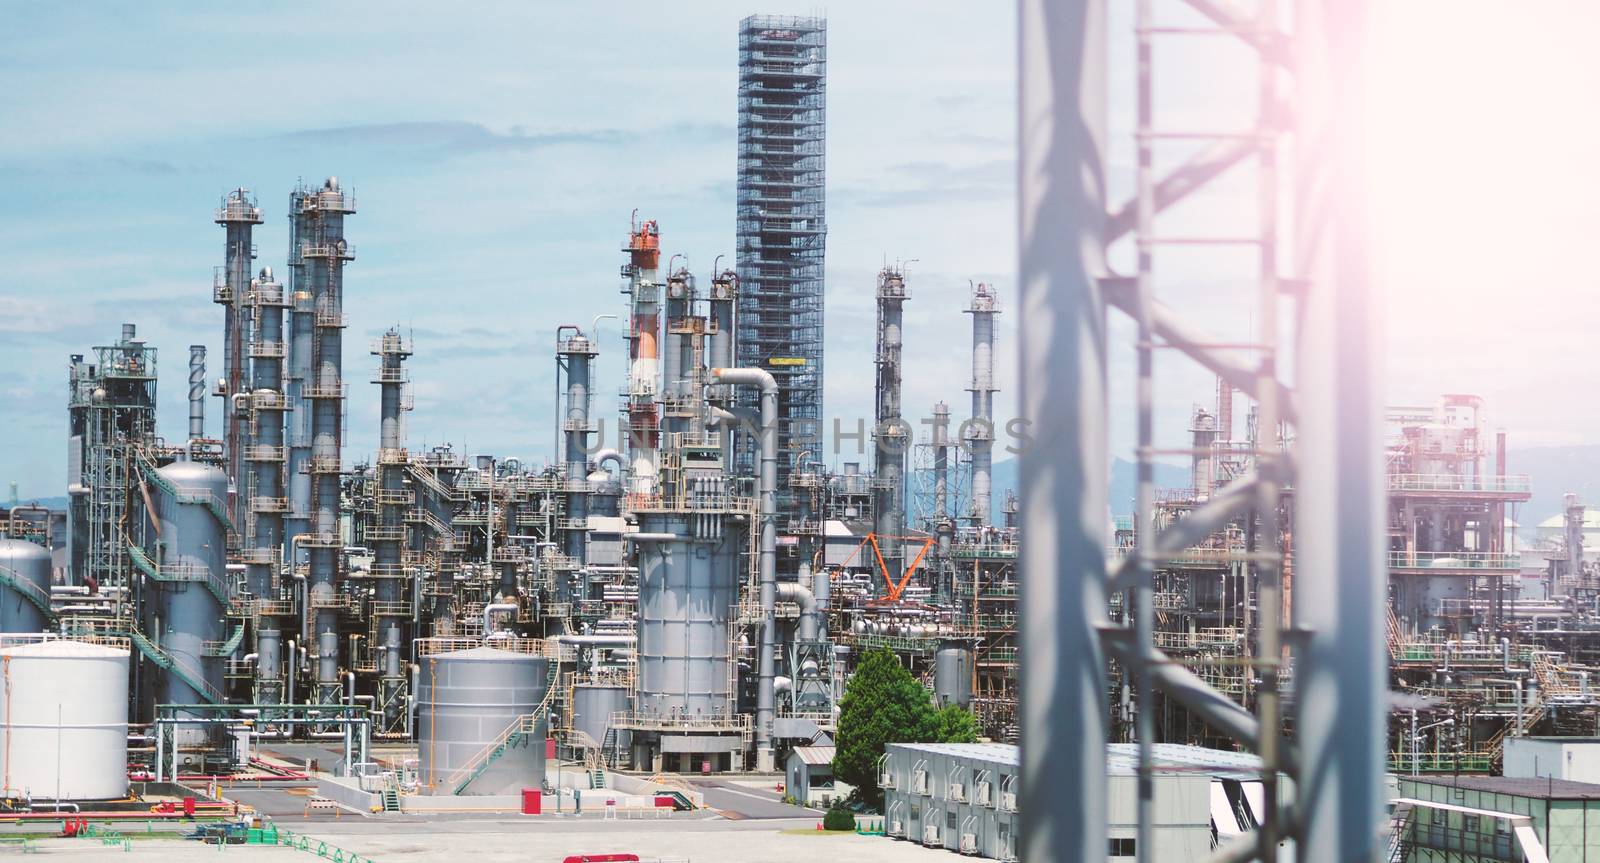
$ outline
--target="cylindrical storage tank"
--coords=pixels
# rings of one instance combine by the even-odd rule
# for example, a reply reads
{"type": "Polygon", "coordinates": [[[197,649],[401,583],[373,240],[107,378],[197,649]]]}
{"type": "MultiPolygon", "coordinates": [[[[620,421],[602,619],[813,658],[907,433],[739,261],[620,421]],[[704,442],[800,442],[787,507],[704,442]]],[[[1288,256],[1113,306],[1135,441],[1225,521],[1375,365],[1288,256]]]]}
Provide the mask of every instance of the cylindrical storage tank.
{"type": "Polygon", "coordinates": [[[0,664],[3,668],[3,697],[0,701],[0,782],[5,796],[71,800],[121,799],[128,795],[127,758],[129,651],[76,641],[45,641],[11,645],[0,642],[0,664]]]}
{"type": "Polygon", "coordinates": [[[160,569],[159,597],[154,609],[160,621],[151,621],[149,631],[157,632],[157,644],[176,664],[176,668],[163,674],[155,696],[160,703],[203,703],[217,699],[225,682],[222,658],[205,655],[207,644],[218,645],[227,638],[223,599],[229,593],[226,566],[226,529],[218,515],[227,506],[228,485],[225,473],[215,466],[191,462],[176,462],[160,468],[158,475],[177,491],[175,495],[153,488],[159,525],[157,553],[152,555],[160,569]]]}
{"type": "MultiPolygon", "coordinates": [[[[692,531],[688,518],[674,514],[648,512],[640,513],[640,533],[671,533],[679,540],[639,542],[638,713],[661,718],[715,718],[729,716],[733,711],[731,635],[738,580],[737,559],[743,532],[734,531],[715,536],[715,530],[692,531]]],[[[706,516],[708,528],[722,525],[714,516],[706,516]]]]}
{"type": "Polygon", "coordinates": [[[618,729],[616,740],[608,741],[606,737],[614,714],[628,712],[630,695],[626,687],[603,684],[575,684],[572,691],[571,724],[572,730],[588,737],[578,736],[570,744],[574,746],[587,745],[592,739],[593,745],[605,747],[608,752],[615,746],[617,751],[626,752],[630,742],[631,732],[618,729]]]}
{"type": "Polygon", "coordinates": [[[51,585],[52,559],[49,550],[30,542],[12,539],[0,539],[0,598],[0,633],[35,633],[47,630],[45,610],[49,607],[51,585]]]}
{"type": "Polygon", "coordinates": [[[973,670],[971,650],[964,644],[947,641],[941,644],[935,655],[935,697],[939,707],[955,705],[965,708],[970,705],[973,670]]]}
{"type": "Polygon", "coordinates": [[[491,751],[507,739],[507,734],[544,702],[548,689],[549,661],[543,657],[483,647],[429,656],[423,664],[417,714],[419,769],[423,784],[435,794],[500,795],[520,793],[523,787],[542,787],[545,775],[547,723],[541,710],[533,734],[525,734],[474,778],[491,751]]]}

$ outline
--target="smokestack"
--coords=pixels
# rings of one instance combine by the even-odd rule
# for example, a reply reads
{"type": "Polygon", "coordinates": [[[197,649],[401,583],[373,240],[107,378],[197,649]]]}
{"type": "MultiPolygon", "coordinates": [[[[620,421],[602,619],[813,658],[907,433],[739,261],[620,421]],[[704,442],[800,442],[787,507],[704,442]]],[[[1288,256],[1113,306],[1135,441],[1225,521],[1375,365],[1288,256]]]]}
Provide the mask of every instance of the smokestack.
{"type": "Polygon", "coordinates": [[[656,492],[657,450],[659,439],[658,416],[656,400],[659,374],[660,288],[656,281],[660,254],[659,230],[656,221],[649,220],[631,227],[628,245],[623,249],[631,256],[628,268],[631,311],[630,317],[629,428],[628,438],[632,471],[632,490],[635,494],[650,495],[656,492]]]}
{"type": "Polygon", "coordinates": [[[204,438],[205,434],[204,409],[205,389],[205,369],[206,349],[205,345],[191,345],[189,365],[189,418],[188,437],[190,441],[204,438]]]}
{"type": "Polygon", "coordinates": [[[136,336],[136,326],[132,323],[123,323],[121,329],[121,341],[126,342],[134,341],[136,336]]]}

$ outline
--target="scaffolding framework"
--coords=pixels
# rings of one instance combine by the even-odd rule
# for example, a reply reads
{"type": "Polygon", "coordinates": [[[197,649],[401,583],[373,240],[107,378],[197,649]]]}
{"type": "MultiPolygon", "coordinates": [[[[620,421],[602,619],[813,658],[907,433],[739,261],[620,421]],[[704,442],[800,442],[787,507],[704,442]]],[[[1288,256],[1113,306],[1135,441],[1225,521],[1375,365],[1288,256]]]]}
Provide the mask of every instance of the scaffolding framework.
{"type": "MultiPolygon", "coordinates": [[[[1106,209],[1107,1],[1063,4],[1023,0],[1019,10],[1019,203],[1023,413],[1037,439],[1061,442],[1022,454],[1024,544],[1021,559],[1021,647],[1032,660],[1021,668],[1023,859],[1103,859],[1107,850],[1106,767],[1108,659],[1131,677],[1137,690],[1138,790],[1135,846],[1143,860],[1152,853],[1154,692],[1176,700],[1220,733],[1262,756],[1263,818],[1259,831],[1218,848],[1214,860],[1277,860],[1282,839],[1293,838],[1299,860],[1375,859],[1383,809],[1383,517],[1376,351],[1380,343],[1365,270],[1360,116],[1363,3],[1295,2],[1293,35],[1283,31],[1272,0],[1246,8],[1204,0],[1163,4],[1163,12],[1187,7],[1189,19],[1156,18],[1154,0],[1135,2],[1137,193],[1122,207],[1106,209]],[[1164,653],[1154,630],[1156,568],[1241,515],[1252,526],[1247,557],[1258,589],[1252,668],[1259,681],[1253,713],[1164,653]],[[1157,348],[1188,357],[1255,401],[1260,431],[1254,471],[1215,491],[1186,518],[1155,531],[1154,457],[1153,413],[1157,348]],[[1258,62],[1254,128],[1215,130],[1169,129],[1156,123],[1152,75],[1156,48],[1187,36],[1247,48],[1258,62]],[[1254,248],[1258,253],[1255,304],[1244,306],[1259,330],[1246,346],[1202,335],[1155,298],[1151,273],[1157,250],[1171,246],[1254,248]],[[1138,488],[1134,546],[1120,562],[1107,556],[1108,306],[1135,323],[1138,488]],[[1190,237],[1157,230],[1157,215],[1183,200],[1217,218],[1233,212],[1226,198],[1205,195],[1213,179],[1246,162],[1256,166],[1255,230],[1190,237]],[[1294,478],[1295,635],[1284,615],[1281,487],[1294,478]],[[1294,189],[1292,277],[1280,277],[1278,201],[1294,189]],[[1153,149],[1170,140],[1199,141],[1199,151],[1164,177],[1155,176],[1153,149]],[[1106,246],[1130,235],[1135,242],[1136,271],[1122,276],[1107,267],[1106,246]],[[1296,745],[1283,745],[1284,683],[1292,667],[1296,745]],[[1284,184],[1276,160],[1292,134],[1295,181],[1284,184]],[[1284,343],[1296,348],[1294,390],[1282,380],[1284,343]],[[1301,327],[1280,341],[1277,322],[1292,308],[1301,327]],[[1292,69],[1296,108],[1292,121],[1280,105],[1292,69]],[[1123,593],[1122,624],[1110,620],[1108,597],[1123,593]],[[1292,450],[1279,444],[1280,423],[1295,430],[1292,450]],[[1292,796],[1277,782],[1284,774],[1296,780],[1292,796]]],[[[1162,55],[1200,78],[1213,67],[1203,49],[1162,55]]]]}
{"type": "MultiPolygon", "coordinates": [[[[752,16],[741,21],[739,32],[740,68],[738,96],[737,247],[738,292],[736,366],[768,370],[779,383],[779,505],[788,508],[790,474],[798,442],[819,437],[822,413],[825,210],[824,206],[826,21],[820,17],[752,16]]],[[[747,473],[754,469],[754,452],[747,446],[740,453],[740,467],[747,473]]],[[[751,407],[755,396],[740,394],[751,407]]]]}

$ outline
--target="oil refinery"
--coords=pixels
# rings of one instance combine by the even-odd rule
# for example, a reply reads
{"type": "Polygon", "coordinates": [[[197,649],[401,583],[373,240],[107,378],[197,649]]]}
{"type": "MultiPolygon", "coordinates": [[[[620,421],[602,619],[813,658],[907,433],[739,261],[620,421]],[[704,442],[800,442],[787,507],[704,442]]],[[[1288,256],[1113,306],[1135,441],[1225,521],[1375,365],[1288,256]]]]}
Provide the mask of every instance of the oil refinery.
{"type": "MultiPolygon", "coordinates": [[[[535,395],[516,451],[481,451],[408,433],[416,382],[447,384],[433,336],[371,311],[376,280],[362,275],[363,214],[348,175],[283,187],[194,191],[185,233],[222,240],[211,283],[184,301],[208,315],[187,346],[146,342],[138,310],[66,363],[64,507],[13,501],[0,511],[0,842],[34,843],[41,824],[73,837],[198,828],[190,838],[354,861],[445,852],[447,837],[503,834],[507,860],[527,841],[613,843],[567,859],[744,859],[708,843],[750,838],[749,859],[795,859],[808,843],[778,833],[840,832],[840,862],[973,856],[1001,860],[1566,861],[1600,858],[1586,812],[1600,792],[1600,524],[1577,489],[1536,489],[1471,379],[1420,404],[1388,404],[1367,319],[1375,301],[1358,232],[1365,206],[1343,181],[1356,26],[1306,0],[1303,16],[1186,0],[1195,26],[1173,26],[1140,0],[1131,17],[1136,70],[1105,50],[1106,3],[1019,2],[1019,257],[980,273],[941,273],[927,283],[967,283],[959,302],[930,300],[908,258],[885,257],[870,284],[827,285],[827,20],[759,14],[738,21],[733,248],[699,248],[674,237],[674,211],[607,212],[617,254],[583,264],[617,279],[585,294],[574,320],[526,319],[554,387],[535,395]],[[1158,123],[1150,60],[1176,36],[1219,36],[1251,61],[1255,125],[1222,134],[1158,123]],[[1215,301],[1249,337],[1222,337],[1156,300],[1157,274],[1183,269],[1182,253],[1242,248],[1241,292],[1215,301]],[[937,347],[963,371],[926,404],[911,352],[938,340],[928,321],[963,338],[937,347]],[[872,406],[858,427],[864,458],[839,458],[840,421],[823,409],[826,380],[872,406]],[[1108,201],[1111,132],[1131,139],[1127,202],[1108,201]],[[1134,129],[1106,123],[1108,83],[1131,71],[1134,129]],[[888,667],[919,714],[850,688],[888,667]],[[871,348],[871,372],[825,364],[826,335],[871,348]],[[1245,178],[1252,219],[1226,221],[1238,202],[1208,187],[1228,172],[1245,178]],[[187,392],[187,427],[157,425],[158,390],[187,392]],[[871,322],[828,313],[825,300],[845,290],[872,302],[871,322]],[[850,706],[900,723],[863,745],[850,706]],[[1559,516],[1524,525],[1537,491],[1564,494],[1559,516]],[[264,251],[256,240],[286,204],[288,247],[264,251]],[[378,407],[375,423],[348,405],[362,386],[378,407]],[[1113,457],[1132,452],[1123,491],[1112,491],[1113,457]],[[300,834],[336,829],[353,854],[300,834]],[[1158,356],[1188,361],[1200,375],[1179,379],[1158,356]],[[1155,152],[1175,140],[1194,149],[1165,162],[1155,152]],[[1192,403],[1181,424],[1158,401],[1192,403]],[[1181,232],[1167,210],[1200,212],[1181,232]]],[[[475,433],[465,414],[442,419],[461,442],[475,433]]]]}

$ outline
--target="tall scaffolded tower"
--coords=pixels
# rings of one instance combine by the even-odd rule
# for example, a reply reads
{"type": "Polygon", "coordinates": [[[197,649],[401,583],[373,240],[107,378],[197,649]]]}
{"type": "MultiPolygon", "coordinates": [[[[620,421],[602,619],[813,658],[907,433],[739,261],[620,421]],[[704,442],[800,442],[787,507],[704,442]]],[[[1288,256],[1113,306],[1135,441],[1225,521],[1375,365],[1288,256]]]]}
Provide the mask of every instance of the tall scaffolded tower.
{"type": "Polygon", "coordinates": [[[896,269],[886,267],[879,273],[877,283],[876,372],[874,532],[877,538],[876,547],[888,586],[898,584],[904,572],[905,469],[909,430],[903,417],[901,402],[903,327],[903,304],[909,296],[902,273],[896,269]]]}
{"type": "Polygon", "coordinates": [[[73,579],[80,584],[91,578],[103,588],[128,586],[131,563],[128,548],[135,538],[127,534],[130,513],[129,498],[143,450],[156,442],[156,350],[137,338],[134,324],[123,324],[119,341],[115,345],[94,347],[95,361],[86,363],[83,355],[72,355],[70,369],[69,436],[69,555],[73,579]]]}
{"type": "Polygon", "coordinates": [[[343,192],[336,178],[328,178],[318,190],[298,190],[299,220],[296,228],[303,281],[296,287],[310,289],[312,331],[308,367],[300,387],[301,409],[310,413],[310,452],[304,467],[310,477],[309,528],[299,542],[310,554],[307,580],[308,614],[314,614],[313,631],[317,653],[315,703],[337,703],[340,699],[338,617],[344,603],[341,592],[340,486],[343,402],[346,390],[342,380],[343,268],[354,256],[344,237],[344,217],[355,212],[354,199],[343,192]]]}
{"type": "MultiPolygon", "coordinates": [[[[826,22],[822,17],[751,16],[740,22],[740,61],[737,194],[737,366],[769,370],[779,385],[779,500],[789,501],[788,485],[798,440],[812,440],[819,437],[822,412],[825,215],[824,198],[826,22]]],[[[754,471],[754,452],[748,446],[741,451],[740,466],[746,473],[754,471]]],[[[746,392],[742,396],[753,408],[756,396],[746,392]]]]}
{"type": "Polygon", "coordinates": [[[255,253],[252,236],[254,226],[262,222],[261,210],[242,186],[227,194],[215,214],[214,221],[226,229],[225,265],[214,273],[213,301],[224,308],[224,371],[218,393],[223,399],[225,471],[229,482],[229,515],[235,525],[246,525],[247,509],[237,488],[245,471],[243,454],[249,445],[250,426],[244,421],[248,410],[235,397],[249,389],[249,358],[255,358],[256,345],[248,341],[253,328],[249,291],[255,253]]]}

